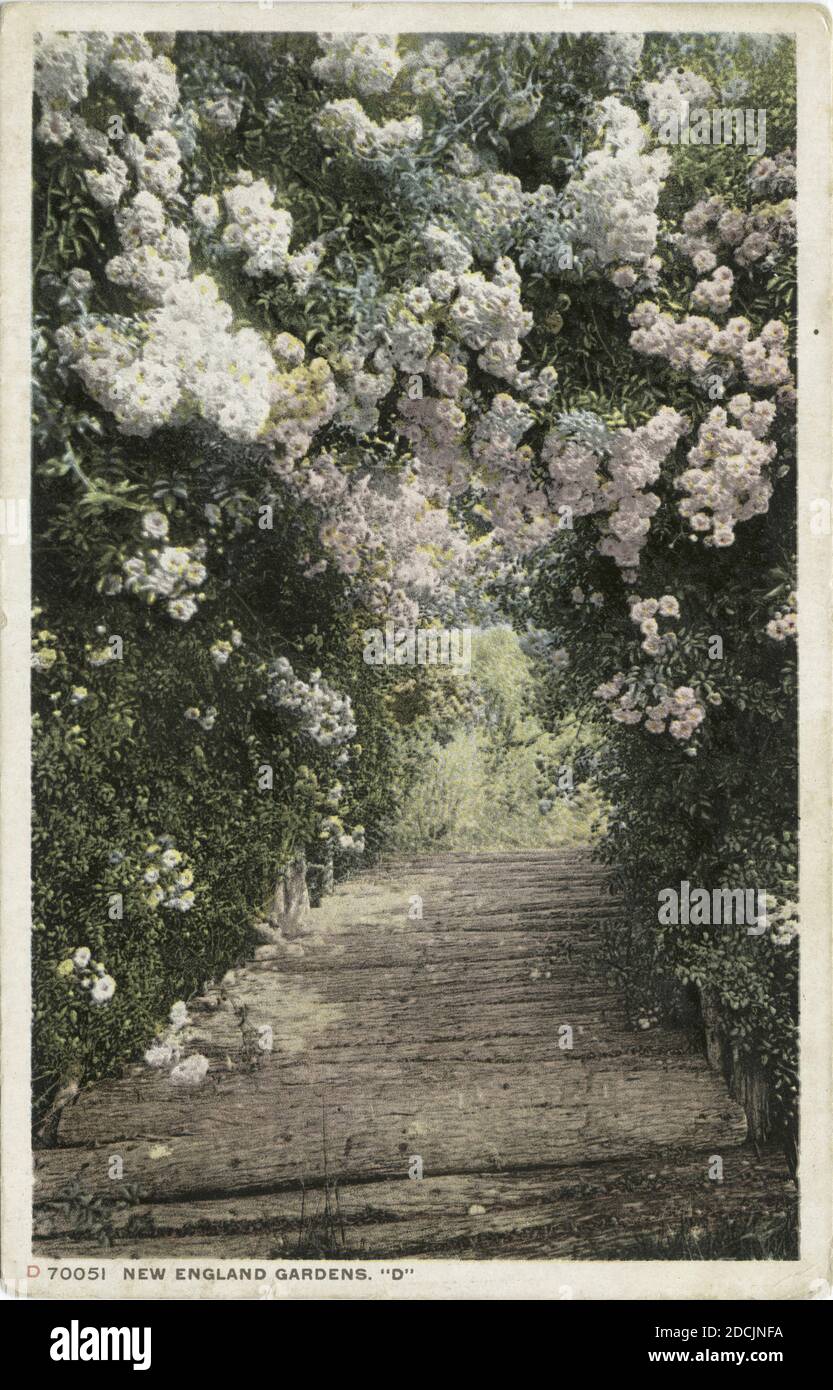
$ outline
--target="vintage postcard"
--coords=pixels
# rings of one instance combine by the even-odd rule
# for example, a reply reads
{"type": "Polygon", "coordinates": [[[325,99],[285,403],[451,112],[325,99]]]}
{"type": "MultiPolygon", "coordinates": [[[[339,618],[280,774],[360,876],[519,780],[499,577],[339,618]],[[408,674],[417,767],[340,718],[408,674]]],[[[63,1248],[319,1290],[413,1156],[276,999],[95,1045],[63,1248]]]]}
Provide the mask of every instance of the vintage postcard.
{"type": "Polygon", "coordinates": [[[11,4],[2,9],[2,871],[2,1263],[6,1289],[31,1299],[814,1299],[831,1292],[830,15],[821,5],[287,4],[11,4]]]}

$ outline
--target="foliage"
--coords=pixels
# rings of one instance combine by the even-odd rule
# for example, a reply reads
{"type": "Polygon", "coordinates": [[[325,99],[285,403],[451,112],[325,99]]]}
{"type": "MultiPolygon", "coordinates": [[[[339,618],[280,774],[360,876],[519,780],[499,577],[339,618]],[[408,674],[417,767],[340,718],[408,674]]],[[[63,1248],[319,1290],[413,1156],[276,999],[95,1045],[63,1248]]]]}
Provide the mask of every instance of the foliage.
{"type": "Polygon", "coordinates": [[[598,798],[587,785],[574,785],[572,774],[574,762],[582,743],[575,719],[566,718],[557,734],[547,733],[533,711],[534,682],[530,663],[510,628],[496,627],[474,634],[470,683],[475,687],[475,717],[461,726],[444,720],[435,731],[426,727],[421,739],[413,743],[410,756],[415,768],[395,831],[395,844],[407,851],[546,848],[588,843],[604,819],[598,798]],[[545,770],[552,774],[550,799],[541,794],[545,770]]]}
{"type": "Polygon", "coordinates": [[[622,951],[656,982],[639,1005],[650,1023],[675,982],[716,991],[739,1054],[764,1062],[785,1123],[792,1123],[796,1080],[795,444],[794,439],[794,45],[774,35],[357,35],[185,33],[55,35],[41,41],[36,62],[34,432],[36,811],[35,848],[36,1089],[43,1102],[59,1083],[108,1073],[152,1036],[171,1004],[243,955],[250,916],[293,854],[345,869],[387,844],[491,844],[488,806],[501,808],[501,843],[552,844],[603,829],[600,854],[616,867],[634,940],[622,951]],[[657,892],[680,883],[767,889],[773,910],[765,933],[658,923],[657,892]],[[387,624],[477,628],[473,678],[440,667],[367,664],[364,633],[387,624]],[[686,103],[767,111],[767,144],[664,144],[662,122],[686,103]],[[515,625],[525,657],[499,625],[515,625]]]}

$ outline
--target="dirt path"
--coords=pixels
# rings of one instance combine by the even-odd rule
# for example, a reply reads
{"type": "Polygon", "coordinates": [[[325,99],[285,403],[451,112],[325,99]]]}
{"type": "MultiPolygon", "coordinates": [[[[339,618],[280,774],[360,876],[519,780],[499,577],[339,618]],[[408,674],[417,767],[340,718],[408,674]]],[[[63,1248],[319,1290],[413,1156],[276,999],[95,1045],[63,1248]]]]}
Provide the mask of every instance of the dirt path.
{"type": "Polygon", "coordinates": [[[102,1234],[120,1256],[283,1257],[302,1254],[624,1257],[690,1218],[707,1233],[749,1208],[783,1210],[789,1185],[778,1163],[757,1163],[745,1145],[746,1119],[702,1056],[698,1040],[680,1031],[630,1031],[621,1000],[600,976],[596,953],[600,924],[617,913],[602,871],[583,850],[400,858],[339,888],[309,919],[311,934],[294,943],[258,948],[255,960],[189,1008],[198,1035],[190,1046],[210,1059],[211,1071],[199,1089],[182,1088],[144,1065],[85,1092],[60,1115],[56,1146],[36,1154],[36,1249],[45,1255],[102,1253],[102,1234]],[[244,1004],[250,1025],[271,1024],[275,1050],[251,1065],[236,1010],[244,1004]],[[123,1188],[107,1174],[113,1153],[124,1159],[123,1188]],[[723,1183],[708,1178],[713,1155],[723,1158],[723,1183]]]}

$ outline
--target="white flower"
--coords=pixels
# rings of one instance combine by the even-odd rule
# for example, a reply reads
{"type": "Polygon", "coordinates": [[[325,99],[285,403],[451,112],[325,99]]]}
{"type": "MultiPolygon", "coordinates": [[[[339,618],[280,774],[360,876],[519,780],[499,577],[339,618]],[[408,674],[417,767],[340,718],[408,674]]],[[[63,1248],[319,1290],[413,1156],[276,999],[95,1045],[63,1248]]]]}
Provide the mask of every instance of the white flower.
{"type": "Polygon", "coordinates": [[[76,294],[80,296],[85,296],[92,290],[92,278],[89,272],[82,268],[76,268],[70,272],[67,278],[68,287],[76,294]]]}
{"type": "Polygon", "coordinates": [[[627,265],[618,268],[614,271],[611,278],[613,283],[617,288],[626,289],[631,288],[636,282],[637,277],[635,272],[632,267],[627,265]]]}
{"type": "Polygon", "coordinates": [[[218,669],[227,663],[232,653],[233,648],[232,643],[224,640],[220,640],[211,645],[209,653],[213,663],[218,669]]]}
{"type": "Polygon", "coordinates": [[[92,1002],[97,1005],[108,1002],[114,995],[116,988],[116,981],[110,976],[105,974],[98,977],[94,982],[92,986],[91,995],[92,1002]]]}
{"type": "Polygon", "coordinates": [[[142,521],[142,531],[145,536],[157,539],[163,539],[167,538],[169,526],[167,518],[162,512],[155,510],[143,514],[142,521]]]}
{"type": "Polygon", "coordinates": [[[238,125],[243,106],[243,101],[228,93],[217,100],[207,102],[203,107],[203,116],[209,124],[220,130],[233,130],[238,125]]]}
{"type": "Polygon", "coordinates": [[[183,622],[189,621],[193,617],[197,610],[197,603],[192,597],[179,598],[169,601],[167,609],[171,617],[183,622]]]}
{"type": "Polygon", "coordinates": [[[72,958],[74,966],[79,970],[85,969],[89,964],[91,957],[91,953],[90,949],[86,947],[78,948],[72,958]]]}
{"type": "Polygon", "coordinates": [[[209,230],[213,230],[218,224],[220,217],[220,210],[218,201],[215,197],[208,195],[198,195],[193,202],[192,211],[195,219],[199,225],[209,230]]]}
{"type": "Polygon", "coordinates": [[[407,291],[405,298],[405,302],[408,308],[417,315],[421,315],[427,312],[432,306],[432,300],[429,291],[425,288],[421,286],[416,286],[407,291]]]}
{"type": "Polygon", "coordinates": [[[184,1001],[177,1001],[172,1006],[169,1013],[169,1019],[170,1023],[175,1030],[179,1030],[189,1024],[191,1020],[188,1014],[187,1006],[184,1001]]]}
{"type": "Polygon", "coordinates": [[[144,1057],[146,1064],[154,1068],[160,1068],[168,1066],[178,1060],[179,1054],[179,1047],[171,1041],[160,1040],[151,1044],[145,1052],[144,1057]]]}
{"type": "Polygon", "coordinates": [[[186,1086],[198,1086],[202,1084],[209,1070],[209,1060],[201,1054],[195,1052],[176,1065],[170,1073],[170,1080],[172,1084],[186,1086]]]}
{"type": "Polygon", "coordinates": [[[35,135],[43,144],[64,145],[72,133],[72,126],[70,122],[62,112],[55,110],[46,110],[36,128],[35,135]]]}
{"type": "Polygon", "coordinates": [[[427,279],[427,289],[430,296],[441,303],[450,300],[456,288],[456,279],[447,269],[438,269],[431,272],[427,279]]]}
{"type": "Polygon", "coordinates": [[[303,342],[287,332],[281,332],[273,339],[273,349],[276,356],[291,366],[299,366],[305,359],[305,348],[303,342]]]}

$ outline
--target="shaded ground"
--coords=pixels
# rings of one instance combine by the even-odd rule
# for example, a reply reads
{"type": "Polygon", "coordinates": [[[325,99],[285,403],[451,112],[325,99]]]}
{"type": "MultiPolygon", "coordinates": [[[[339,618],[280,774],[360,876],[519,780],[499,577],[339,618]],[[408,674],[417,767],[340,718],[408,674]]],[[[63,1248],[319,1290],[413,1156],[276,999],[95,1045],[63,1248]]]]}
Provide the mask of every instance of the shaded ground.
{"type": "Polygon", "coordinates": [[[622,1001],[601,979],[595,951],[600,925],[617,912],[601,870],[582,850],[422,856],[388,861],[385,868],[341,886],[310,918],[311,934],[294,942],[258,948],[255,960],[189,1008],[200,1035],[192,1045],[211,1060],[210,1075],[199,1090],[183,1089],[143,1065],[84,1093],[60,1115],[55,1147],[36,1153],[36,1250],[45,1255],[101,1253],[108,1243],[119,1256],[277,1257],[299,1255],[639,1258],[786,1255],[796,1191],[778,1157],[758,1159],[746,1145],[746,1119],[704,1059],[699,1038],[682,1031],[629,1031],[622,1001]],[[241,1007],[249,1024],[272,1024],[275,1051],[257,1062],[245,1041],[241,1007]],[[117,1152],[125,1161],[122,1184],[108,1177],[109,1158],[117,1152]],[[723,1182],[708,1177],[715,1155],[723,1160],[723,1182]]]}

